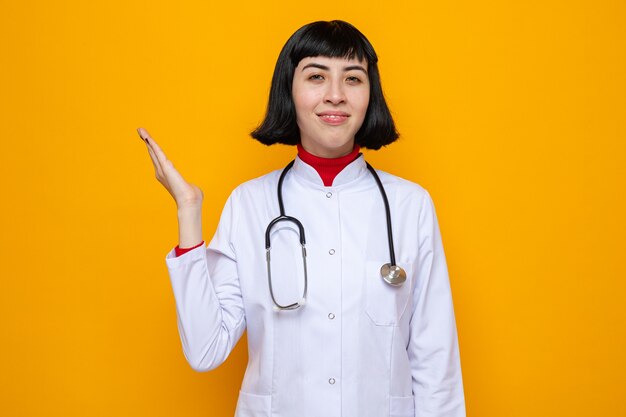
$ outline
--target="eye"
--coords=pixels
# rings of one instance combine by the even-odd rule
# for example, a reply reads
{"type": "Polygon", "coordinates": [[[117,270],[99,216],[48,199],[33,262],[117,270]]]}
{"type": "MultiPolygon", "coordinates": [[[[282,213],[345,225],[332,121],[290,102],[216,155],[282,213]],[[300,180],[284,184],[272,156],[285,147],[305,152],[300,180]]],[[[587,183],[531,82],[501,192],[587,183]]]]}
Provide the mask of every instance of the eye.
{"type": "Polygon", "coordinates": [[[361,79],[359,77],[355,76],[349,76],[348,78],[347,76],[347,81],[354,84],[361,83],[361,79]]]}
{"type": "Polygon", "coordinates": [[[308,77],[309,80],[323,80],[323,76],[319,74],[313,74],[308,77]]]}

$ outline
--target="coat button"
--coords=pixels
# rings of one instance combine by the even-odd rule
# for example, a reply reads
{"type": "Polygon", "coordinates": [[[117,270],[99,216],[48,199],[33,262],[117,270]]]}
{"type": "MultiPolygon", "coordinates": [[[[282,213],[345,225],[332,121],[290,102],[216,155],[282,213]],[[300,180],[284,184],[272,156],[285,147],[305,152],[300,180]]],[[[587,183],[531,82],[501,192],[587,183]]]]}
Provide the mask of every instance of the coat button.
{"type": "Polygon", "coordinates": [[[328,316],[329,319],[332,320],[336,317],[335,316],[333,313],[329,313],[328,316]]]}
{"type": "Polygon", "coordinates": [[[329,384],[333,385],[334,383],[335,385],[335,380],[334,378],[330,378],[329,380],[329,384]]]}
{"type": "Polygon", "coordinates": [[[327,198],[331,198],[332,196],[332,192],[327,192],[326,196],[327,198]]]}
{"type": "Polygon", "coordinates": [[[335,254],[335,250],[334,249],[330,249],[328,253],[331,255],[334,255],[335,254]]]}

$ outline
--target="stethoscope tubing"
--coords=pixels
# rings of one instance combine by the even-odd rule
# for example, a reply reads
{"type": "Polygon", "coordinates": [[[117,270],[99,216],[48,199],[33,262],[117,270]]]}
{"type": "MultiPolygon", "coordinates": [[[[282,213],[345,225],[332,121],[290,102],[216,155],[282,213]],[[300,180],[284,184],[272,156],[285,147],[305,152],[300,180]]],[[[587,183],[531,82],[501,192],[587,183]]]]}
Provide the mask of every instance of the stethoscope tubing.
{"type": "Polygon", "coordinates": [[[390,208],[387,196],[382,183],[378,175],[373,167],[366,161],[366,166],[373,176],[381,193],[385,208],[387,228],[388,234],[388,243],[390,255],[390,265],[396,265],[395,252],[393,240],[392,224],[391,221],[390,208]]]}
{"type": "MultiPolygon", "coordinates": [[[[266,229],[265,236],[266,257],[268,281],[271,297],[275,305],[275,308],[279,310],[292,310],[304,305],[306,299],[308,284],[308,276],[306,260],[306,241],[304,228],[301,222],[296,218],[285,214],[284,204],[282,196],[282,188],[284,180],[288,171],[293,167],[295,160],[292,160],[283,170],[280,175],[277,187],[277,193],[280,215],[271,221],[266,229]],[[304,271],[304,289],[302,298],[298,302],[287,305],[281,305],[276,301],[273,290],[271,272],[271,262],[270,258],[271,246],[270,236],[272,228],[279,222],[290,222],[296,224],[299,230],[299,240],[301,245],[304,271]]],[[[387,196],[383,184],[375,170],[370,164],[366,162],[367,168],[374,178],[382,197],[385,209],[388,240],[390,263],[383,265],[382,269],[387,268],[386,272],[380,271],[386,281],[392,285],[399,285],[404,281],[405,275],[400,281],[396,282],[399,273],[404,274],[404,270],[396,266],[395,251],[394,247],[390,208],[387,196]],[[389,273],[391,267],[396,272],[389,273]]]]}

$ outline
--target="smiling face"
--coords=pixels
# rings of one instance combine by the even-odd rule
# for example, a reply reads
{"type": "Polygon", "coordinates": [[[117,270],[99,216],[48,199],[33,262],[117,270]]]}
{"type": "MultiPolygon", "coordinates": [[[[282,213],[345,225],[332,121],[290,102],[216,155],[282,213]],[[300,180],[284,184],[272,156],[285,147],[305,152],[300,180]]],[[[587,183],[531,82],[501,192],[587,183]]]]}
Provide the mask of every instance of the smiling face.
{"type": "Polygon", "coordinates": [[[300,135],[301,144],[305,150],[317,156],[328,158],[335,158],[349,154],[354,148],[355,135],[362,125],[369,104],[370,88],[366,62],[355,59],[337,58],[319,56],[303,58],[295,69],[292,87],[292,93],[300,135]]]}

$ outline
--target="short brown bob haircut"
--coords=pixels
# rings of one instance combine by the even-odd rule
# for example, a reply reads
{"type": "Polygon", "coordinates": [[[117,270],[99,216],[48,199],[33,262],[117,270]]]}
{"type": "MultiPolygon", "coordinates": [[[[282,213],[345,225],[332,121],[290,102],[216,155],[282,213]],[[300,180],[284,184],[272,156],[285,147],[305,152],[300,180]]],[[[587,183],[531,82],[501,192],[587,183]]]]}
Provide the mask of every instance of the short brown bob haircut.
{"type": "Polygon", "coordinates": [[[288,40],[280,52],[273,75],[265,119],[250,135],[265,145],[279,143],[296,146],[300,141],[300,133],[296,119],[296,113],[292,95],[292,86],[295,69],[303,58],[321,56],[363,60],[367,61],[370,86],[370,96],[367,111],[362,125],[355,137],[355,141],[360,147],[376,150],[395,141],[399,136],[392,117],[384,98],[377,63],[378,59],[373,47],[364,35],[349,23],[338,20],[313,22],[298,29],[288,40]]]}

